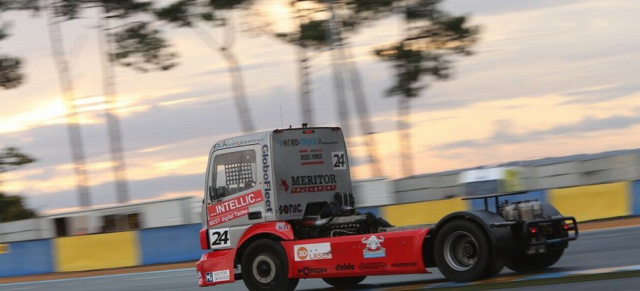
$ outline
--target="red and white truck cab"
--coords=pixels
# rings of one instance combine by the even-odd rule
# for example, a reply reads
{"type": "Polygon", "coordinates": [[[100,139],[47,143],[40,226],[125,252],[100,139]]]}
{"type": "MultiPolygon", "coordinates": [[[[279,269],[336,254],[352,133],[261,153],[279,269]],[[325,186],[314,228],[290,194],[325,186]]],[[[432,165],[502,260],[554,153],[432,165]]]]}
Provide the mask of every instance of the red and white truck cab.
{"type": "MultiPolygon", "coordinates": [[[[371,213],[360,213],[355,208],[346,145],[340,128],[311,128],[303,127],[258,133],[216,142],[210,151],[203,204],[203,228],[200,232],[201,249],[209,250],[196,265],[199,287],[212,286],[242,279],[249,290],[294,290],[300,278],[321,278],[332,286],[347,288],[362,282],[366,276],[427,273],[427,267],[437,266],[446,277],[455,281],[473,281],[497,274],[505,265],[516,272],[543,269],[554,264],[561,256],[569,241],[577,238],[578,232],[575,218],[562,216],[550,205],[535,201],[497,204],[498,213],[485,210],[455,212],[447,216],[435,225],[398,228],[371,213]]],[[[498,196],[517,194],[509,193],[471,198],[498,201],[498,196]]]]}

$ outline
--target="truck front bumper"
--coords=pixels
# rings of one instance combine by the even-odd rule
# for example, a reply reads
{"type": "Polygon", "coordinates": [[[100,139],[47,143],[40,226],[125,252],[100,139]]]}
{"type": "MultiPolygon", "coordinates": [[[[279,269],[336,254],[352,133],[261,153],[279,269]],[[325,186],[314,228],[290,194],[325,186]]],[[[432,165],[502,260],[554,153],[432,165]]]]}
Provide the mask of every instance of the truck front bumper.
{"type": "Polygon", "coordinates": [[[198,285],[201,287],[213,286],[226,283],[230,283],[235,281],[234,274],[234,261],[236,250],[234,249],[230,249],[228,250],[220,250],[214,251],[204,254],[196,264],[196,268],[198,280],[198,285]]]}

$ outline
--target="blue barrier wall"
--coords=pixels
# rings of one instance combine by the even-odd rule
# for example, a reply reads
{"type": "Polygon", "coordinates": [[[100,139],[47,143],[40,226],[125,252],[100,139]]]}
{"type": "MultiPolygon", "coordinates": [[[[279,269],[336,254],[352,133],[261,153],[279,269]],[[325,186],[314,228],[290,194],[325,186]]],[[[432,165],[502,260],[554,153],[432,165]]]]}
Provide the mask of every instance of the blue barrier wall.
{"type": "Polygon", "coordinates": [[[185,225],[166,227],[148,229],[144,229],[139,231],[141,253],[142,255],[142,265],[152,264],[170,263],[194,260],[198,260],[205,251],[200,249],[199,232],[202,226],[201,224],[190,224],[185,225]]]}
{"type": "MultiPolygon", "coordinates": [[[[501,203],[506,200],[511,202],[515,202],[529,200],[536,200],[542,202],[547,202],[546,195],[546,190],[537,190],[535,191],[531,191],[521,195],[516,195],[504,196],[499,198],[499,202],[501,203]]],[[[483,199],[476,199],[471,201],[471,208],[477,210],[484,210],[484,203],[483,199]]],[[[489,199],[489,210],[495,212],[496,212],[494,198],[489,199]]]]}
{"type": "Polygon", "coordinates": [[[640,180],[638,181],[634,181],[632,184],[632,190],[631,188],[632,196],[632,200],[631,198],[632,204],[632,210],[634,215],[640,215],[640,180]]]}
{"type": "Polygon", "coordinates": [[[51,244],[51,240],[36,240],[32,241],[16,242],[9,243],[9,248],[8,252],[0,254],[0,277],[23,276],[37,274],[50,273],[54,271],[52,257],[51,244]]]}

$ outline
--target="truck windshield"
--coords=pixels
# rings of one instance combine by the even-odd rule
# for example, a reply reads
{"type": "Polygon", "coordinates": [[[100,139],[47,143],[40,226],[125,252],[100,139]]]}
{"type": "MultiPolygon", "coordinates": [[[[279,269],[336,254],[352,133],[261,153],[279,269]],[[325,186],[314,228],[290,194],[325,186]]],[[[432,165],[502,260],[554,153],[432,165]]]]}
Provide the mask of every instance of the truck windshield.
{"type": "Polygon", "coordinates": [[[214,173],[212,183],[217,190],[218,198],[221,198],[236,194],[251,189],[256,185],[257,175],[256,153],[253,149],[227,153],[217,155],[214,160],[214,173]]]}

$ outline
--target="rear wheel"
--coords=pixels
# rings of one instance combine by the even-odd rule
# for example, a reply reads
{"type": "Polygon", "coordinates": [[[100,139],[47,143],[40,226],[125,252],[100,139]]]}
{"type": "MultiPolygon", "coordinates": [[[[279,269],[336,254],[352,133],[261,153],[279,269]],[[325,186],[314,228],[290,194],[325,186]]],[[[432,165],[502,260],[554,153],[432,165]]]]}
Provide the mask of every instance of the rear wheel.
{"type": "Polygon", "coordinates": [[[366,276],[356,276],[358,277],[354,277],[332,278],[323,278],[323,281],[330,285],[334,287],[341,288],[354,288],[366,278],[366,276]]]}
{"type": "Polygon", "coordinates": [[[274,241],[266,239],[261,239],[254,242],[248,247],[243,256],[241,268],[243,280],[247,288],[252,291],[290,291],[294,290],[298,283],[298,279],[290,279],[287,274],[288,268],[288,263],[285,252],[281,245],[274,241]]]}
{"type": "Polygon", "coordinates": [[[490,244],[482,229],[472,222],[464,220],[457,220],[446,224],[438,232],[435,242],[435,260],[438,267],[442,274],[450,280],[458,282],[466,282],[480,279],[495,271],[500,266],[494,265],[490,257],[490,244]]]}
{"type": "Polygon", "coordinates": [[[506,259],[505,265],[510,269],[516,272],[530,272],[539,271],[547,268],[555,264],[561,257],[563,255],[564,249],[555,249],[542,254],[522,255],[514,257],[510,257],[506,259]]]}

